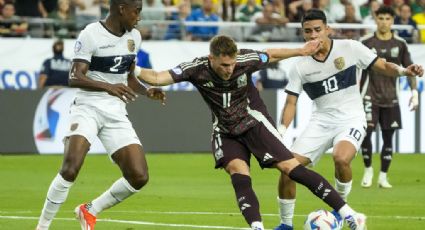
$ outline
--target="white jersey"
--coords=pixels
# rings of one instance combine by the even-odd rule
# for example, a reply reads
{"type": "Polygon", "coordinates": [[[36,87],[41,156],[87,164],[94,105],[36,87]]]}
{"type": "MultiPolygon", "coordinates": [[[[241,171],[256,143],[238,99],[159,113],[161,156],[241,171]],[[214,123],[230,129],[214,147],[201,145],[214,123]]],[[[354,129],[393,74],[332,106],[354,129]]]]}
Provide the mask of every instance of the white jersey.
{"type": "Polygon", "coordinates": [[[377,55],[358,41],[350,40],[332,40],[331,47],[328,55],[324,61],[315,60],[312,56],[304,57],[299,58],[290,70],[289,79],[289,83],[286,89],[287,94],[298,95],[304,90],[313,102],[315,108],[312,115],[312,120],[321,121],[327,123],[342,123],[349,120],[358,119],[365,120],[365,116],[359,86],[359,82],[361,74],[361,69],[366,69],[372,65],[377,59],[377,55]]]}
{"type": "MultiPolygon", "coordinates": [[[[135,60],[136,56],[141,44],[141,36],[139,31],[135,29],[120,36],[118,36],[109,31],[102,22],[96,22],[88,25],[80,34],[75,44],[74,51],[75,55],[73,61],[85,62],[89,64],[89,69],[86,76],[96,81],[104,82],[114,84],[121,83],[127,85],[127,80],[130,67],[135,60]]],[[[77,92],[76,100],[76,104],[83,104],[92,106],[107,112],[122,112],[126,113],[125,104],[122,100],[115,96],[110,95],[106,92],[98,91],[89,91],[82,89],[77,92]]]]}

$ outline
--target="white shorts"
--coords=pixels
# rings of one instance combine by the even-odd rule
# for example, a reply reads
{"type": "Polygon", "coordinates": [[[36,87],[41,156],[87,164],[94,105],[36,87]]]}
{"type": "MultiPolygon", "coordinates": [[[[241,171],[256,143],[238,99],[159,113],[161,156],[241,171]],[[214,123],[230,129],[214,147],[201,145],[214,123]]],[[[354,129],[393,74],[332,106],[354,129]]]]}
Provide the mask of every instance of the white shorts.
{"type": "Polygon", "coordinates": [[[67,137],[74,135],[80,135],[86,138],[91,145],[97,136],[104,146],[107,152],[110,156],[118,150],[131,144],[135,144],[142,145],[130,121],[125,113],[108,113],[99,110],[95,107],[88,105],[72,105],[70,113],[70,129],[66,136],[67,137]]]}
{"type": "Polygon", "coordinates": [[[366,123],[357,121],[351,122],[347,122],[347,125],[333,125],[325,124],[322,122],[310,121],[309,125],[295,141],[291,150],[293,152],[310,159],[314,166],[325,152],[341,141],[349,141],[355,148],[358,151],[366,134],[366,123]]]}

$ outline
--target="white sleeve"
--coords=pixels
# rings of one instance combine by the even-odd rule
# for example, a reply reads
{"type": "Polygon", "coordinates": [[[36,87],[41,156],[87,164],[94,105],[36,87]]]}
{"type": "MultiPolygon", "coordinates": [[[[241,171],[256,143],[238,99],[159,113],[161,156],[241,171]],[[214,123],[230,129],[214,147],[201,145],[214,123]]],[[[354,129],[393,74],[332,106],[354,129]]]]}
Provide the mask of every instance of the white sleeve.
{"type": "Polygon", "coordinates": [[[297,64],[294,64],[290,69],[289,74],[289,78],[288,76],[289,81],[287,87],[286,85],[285,91],[287,91],[287,93],[297,94],[297,95],[301,94],[302,90],[301,75],[297,67],[297,64]]]}
{"type": "Polygon", "coordinates": [[[357,54],[355,55],[357,66],[362,69],[367,69],[376,61],[377,57],[377,55],[371,50],[360,42],[358,41],[352,40],[351,42],[352,54],[357,54]]]}
{"type": "Polygon", "coordinates": [[[74,50],[74,55],[73,60],[77,59],[84,60],[90,63],[91,62],[91,58],[96,49],[95,43],[91,37],[89,31],[86,30],[88,29],[84,29],[80,34],[77,39],[75,43],[74,50]]]}

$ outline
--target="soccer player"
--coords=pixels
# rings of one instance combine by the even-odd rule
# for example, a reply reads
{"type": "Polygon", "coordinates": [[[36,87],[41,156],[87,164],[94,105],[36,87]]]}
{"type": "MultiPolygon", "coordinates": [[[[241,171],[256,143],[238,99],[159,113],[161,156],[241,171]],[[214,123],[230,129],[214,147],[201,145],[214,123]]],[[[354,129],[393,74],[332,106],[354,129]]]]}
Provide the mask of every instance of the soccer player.
{"type": "MultiPolygon", "coordinates": [[[[399,78],[389,78],[374,70],[364,71],[362,79],[361,91],[363,96],[364,108],[366,113],[367,127],[366,135],[361,146],[365,168],[361,186],[369,188],[372,184],[373,175],[372,160],[372,151],[371,134],[375,129],[378,122],[381,128],[383,143],[380,157],[381,159],[381,167],[378,179],[378,186],[382,188],[390,188],[393,186],[388,182],[387,173],[392,160],[393,149],[393,145],[392,141],[395,130],[402,128],[400,108],[398,96],[399,82],[399,78]]],[[[376,16],[377,31],[373,34],[362,39],[362,43],[376,53],[379,57],[402,66],[408,66],[412,64],[406,41],[392,32],[391,27],[394,23],[395,11],[390,7],[386,6],[382,6],[375,12],[376,16]]],[[[407,78],[410,86],[412,95],[409,104],[412,110],[416,110],[418,106],[418,95],[416,78],[407,78]]]]}
{"type": "MultiPolygon", "coordinates": [[[[302,57],[295,62],[290,71],[289,83],[286,88],[287,96],[278,128],[282,136],[294,118],[298,96],[304,90],[313,101],[315,108],[307,127],[301,135],[297,138],[292,147],[292,151],[302,165],[316,164],[325,151],[333,147],[332,155],[334,160],[336,189],[343,199],[346,200],[352,186],[352,172],[350,164],[361,144],[366,132],[366,123],[359,86],[360,69],[372,69],[386,75],[388,78],[403,75],[411,77],[423,74],[422,66],[414,65],[404,68],[380,58],[368,48],[357,41],[351,40],[333,40],[329,38],[330,31],[325,14],[321,10],[313,9],[306,12],[302,21],[302,30],[305,41],[319,41],[321,45],[320,50],[312,56],[302,57]]],[[[280,207],[281,225],[275,229],[293,229],[292,222],[295,205],[296,187],[293,179],[282,173],[279,185],[279,195],[278,202],[280,207]]]]}
{"type": "Polygon", "coordinates": [[[141,35],[134,27],[140,19],[139,14],[142,8],[142,0],[111,0],[110,13],[106,20],[89,24],[80,34],[75,45],[75,53],[70,72],[70,86],[80,88],[71,107],[70,129],[65,140],[65,152],[62,167],[50,185],[37,227],[38,230],[48,229],[61,204],[65,202],[70,188],[73,184],[95,137],[99,137],[114,163],[121,169],[123,177],[117,180],[110,188],[97,198],[88,203],[77,206],[75,211],[79,219],[83,230],[93,230],[96,222],[96,217],[100,212],[117,204],[139,191],[148,181],[148,170],[144,152],[140,141],[127,116],[126,103],[134,100],[137,93],[156,99],[165,100],[164,92],[153,88],[147,89],[138,82],[133,73],[135,58],[141,42],[141,35]]]}
{"type": "Polygon", "coordinates": [[[268,63],[282,60],[290,57],[310,55],[316,52],[319,47],[319,43],[315,41],[307,43],[303,48],[295,49],[288,49],[282,48],[268,49],[264,52],[246,49],[238,50],[234,40],[227,36],[214,36],[210,42],[210,55],[197,58],[190,62],[184,62],[172,69],[159,72],[148,69],[136,69],[135,75],[152,85],[167,85],[188,80],[197,88],[212,112],[213,119],[212,149],[216,168],[224,168],[229,175],[235,192],[238,205],[243,216],[252,229],[260,230],[264,229],[259,207],[259,202],[252,187],[250,172],[250,158],[252,153],[262,168],[276,168],[283,174],[304,185],[317,196],[345,217],[352,229],[363,229],[365,224],[365,215],[354,212],[343,200],[329,183],[320,175],[302,166],[284,146],[271,118],[252,81],[252,73],[260,69],[267,67],[268,63]]]}

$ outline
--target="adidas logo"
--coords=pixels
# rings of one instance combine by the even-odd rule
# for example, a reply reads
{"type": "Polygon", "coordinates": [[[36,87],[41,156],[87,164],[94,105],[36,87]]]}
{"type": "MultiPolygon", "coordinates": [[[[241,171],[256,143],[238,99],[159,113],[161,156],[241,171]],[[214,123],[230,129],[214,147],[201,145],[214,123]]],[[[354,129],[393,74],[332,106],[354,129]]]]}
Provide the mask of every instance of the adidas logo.
{"type": "Polygon", "coordinates": [[[265,153],[265,154],[263,158],[263,162],[265,162],[273,158],[269,153],[265,153]]]}
{"type": "Polygon", "coordinates": [[[392,128],[398,128],[399,126],[399,125],[395,120],[391,125],[392,128]]]}
{"type": "Polygon", "coordinates": [[[247,208],[251,207],[251,205],[247,203],[243,203],[240,208],[241,210],[242,211],[243,211],[247,208]]]}
{"type": "Polygon", "coordinates": [[[323,192],[322,200],[324,200],[331,191],[330,189],[325,189],[324,194],[323,192]]]}
{"type": "Polygon", "coordinates": [[[205,87],[211,88],[215,86],[214,85],[211,81],[209,82],[208,82],[202,85],[205,87]]]}

